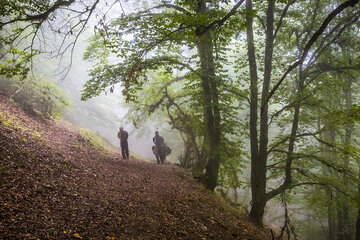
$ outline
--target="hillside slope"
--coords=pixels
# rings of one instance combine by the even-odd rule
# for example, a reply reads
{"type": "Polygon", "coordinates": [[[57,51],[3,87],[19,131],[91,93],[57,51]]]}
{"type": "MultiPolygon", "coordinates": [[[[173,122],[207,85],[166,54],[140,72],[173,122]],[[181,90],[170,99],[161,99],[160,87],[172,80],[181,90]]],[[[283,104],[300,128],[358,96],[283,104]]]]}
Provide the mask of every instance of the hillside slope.
{"type": "Polygon", "coordinates": [[[140,161],[133,158],[127,161],[120,160],[119,154],[102,149],[89,138],[74,128],[58,121],[46,121],[28,116],[22,111],[0,97],[0,239],[175,239],[267,239],[266,234],[252,225],[243,217],[216,197],[204,190],[200,185],[190,178],[185,170],[171,164],[159,165],[140,161]]]}

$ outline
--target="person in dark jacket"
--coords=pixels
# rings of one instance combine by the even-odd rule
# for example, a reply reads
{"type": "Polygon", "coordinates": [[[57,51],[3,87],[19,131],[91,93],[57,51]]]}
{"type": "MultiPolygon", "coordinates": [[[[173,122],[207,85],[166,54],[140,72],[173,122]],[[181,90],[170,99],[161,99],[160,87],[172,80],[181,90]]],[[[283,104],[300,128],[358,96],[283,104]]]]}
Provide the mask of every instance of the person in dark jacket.
{"type": "Polygon", "coordinates": [[[128,134],[124,129],[123,131],[123,127],[120,127],[119,129],[118,136],[119,140],[120,138],[120,144],[122,155],[122,159],[129,159],[129,155],[128,140],[128,134]]]}
{"type": "Polygon", "coordinates": [[[153,151],[155,154],[157,158],[157,160],[161,160],[157,162],[163,164],[165,161],[166,156],[165,153],[165,145],[163,137],[160,136],[158,130],[157,132],[156,130],[155,135],[153,138],[153,142],[155,143],[155,147],[153,151]]]}
{"type": "Polygon", "coordinates": [[[156,145],[152,146],[152,151],[156,158],[158,164],[160,164],[160,160],[156,146],[154,146],[156,145]]]}

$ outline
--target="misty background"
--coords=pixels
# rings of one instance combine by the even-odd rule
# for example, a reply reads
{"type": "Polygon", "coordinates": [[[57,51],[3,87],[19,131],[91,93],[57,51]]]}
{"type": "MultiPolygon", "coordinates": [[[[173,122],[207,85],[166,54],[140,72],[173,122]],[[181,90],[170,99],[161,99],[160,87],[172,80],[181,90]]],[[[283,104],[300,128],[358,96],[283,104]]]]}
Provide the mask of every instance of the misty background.
{"type": "MultiPolygon", "coordinates": [[[[126,116],[131,107],[131,103],[126,103],[122,93],[122,87],[116,84],[113,93],[109,91],[102,93],[98,96],[86,101],[81,101],[81,93],[83,89],[83,85],[89,78],[88,71],[93,67],[92,63],[83,60],[84,53],[88,44],[88,39],[94,35],[94,28],[99,22],[100,13],[92,16],[86,29],[80,36],[75,46],[73,53],[67,51],[62,57],[54,58],[44,55],[36,56],[33,73],[39,74],[56,83],[70,98],[71,106],[67,107],[63,114],[64,120],[78,127],[88,129],[100,136],[119,149],[120,155],[120,144],[117,134],[121,125],[129,134],[128,144],[129,144],[130,155],[134,155],[154,161],[155,157],[151,148],[154,145],[152,141],[155,131],[159,131],[160,135],[164,137],[166,144],[172,149],[172,153],[167,157],[167,161],[173,163],[178,162],[178,157],[184,149],[181,137],[178,132],[172,129],[163,117],[155,113],[151,116],[140,126],[136,128],[126,116]],[[68,72],[63,66],[71,66],[68,72]]],[[[112,17],[117,17],[122,14],[140,6],[130,6],[119,2],[109,10],[108,4],[101,3],[99,11],[104,12],[109,11],[107,15],[109,22],[112,17]]],[[[48,37],[52,43],[54,50],[61,44],[59,36],[52,35],[50,29],[48,37]]]]}
{"type": "MultiPolygon", "coordinates": [[[[159,131],[164,138],[168,146],[172,148],[172,152],[167,158],[167,162],[178,163],[178,158],[184,151],[183,141],[178,132],[167,123],[168,119],[160,113],[155,112],[144,120],[140,126],[135,126],[127,116],[128,112],[132,108],[132,103],[127,103],[122,93],[123,88],[118,84],[114,86],[114,91],[110,92],[109,88],[98,96],[85,101],[80,101],[84,83],[90,78],[88,72],[95,67],[94,63],[83,60],[83,55],[88,45],[88,40],[94,33],[94,27],[99,23],[98,15],[94,14],[85,31],[80,36],[72,54],[68,52],[64,54],[62,58],[50,58],[44,55],[36,58],[34,72],[45,76],[50,80],[56,83],[70,98],[71,106],[67,107],[63,115],[64,120],[78,127],[88,129],[105,139],[119,149],[119,141],[117,134],[121,125],[129,134],[129,149],[133,156],[149,159],[155,163],[155,157],[150,149],[153,145],[152,139],[155,131],[159,131]],[[71,67],[68,73],[60,68],[71,63],[71,67]]],[[[291,199],[288,209],[297,229],[301,230],[306,229],[315,234],[325,232],[322,228],[326,225],[326,218],[322,218],[316,209],[304,208],[307,199],[312,193],[303,189],[293,193],[287,193],[286,197],[291,199]]],[[[222,191],[222,195],[237,204],[237,207],[243,208],[245,212],[249,212],[251,205],[250,172],[249,158],[245,158],[243,171],[236,173],[241,182],[241,187],[223,189],[220,185],[217,190],[222,191]]],[[[275,229],[281,227],[284,223],[284,203],[280,195],[268,202],[264,219],[265,223],[275,229]]],[[[244,41],[237,45],[229,46],[228,54],[231,62],[235,62],[239,55],[246,55],[246,49],[245,33],[240,33],[238,37],[244,41]]],[[[121,6],[119,1],[109,12],[107,21],[111,21],[111,16],[116,17],[126,14],[134,9],[140,9],[142,6],[121,6]]],[[[273,140],[276,136],[290,132],[290,125],[273,126],[269,131],[269,141],[273,140]]],[[[241,109],[236,113],[241,125],[249,122],[247,114],[248,109],[241,109]]],[[[246,76],[247,72],[236,72],[230,64],[225,67],[235,80],[240,75],[246,76]]],[[[269,107],[272,112],[280,111],[285,102],[274,103],[269,107]]],[[[249,137],[244,135],[243,138],[245,155],[249,156],[249,137]]],[[[276,186],[281,180],[281,175],[268,182],[269,188],[276,186]]],[[[59,36],[49,35],[49,39],[53,40],[53,48],[56,49],[59,44],[59,36]]],[[[274,72],[274,78],[279,77],[279,72],[274,72]]],[[[110,62],[119,60],[111,57],[110,62]]],[[[107,11],[107,6],[103,6],[103,11],[107,11]]],[[[119,162],[120,160],[120,148],[119,150],[119,162]]]]}

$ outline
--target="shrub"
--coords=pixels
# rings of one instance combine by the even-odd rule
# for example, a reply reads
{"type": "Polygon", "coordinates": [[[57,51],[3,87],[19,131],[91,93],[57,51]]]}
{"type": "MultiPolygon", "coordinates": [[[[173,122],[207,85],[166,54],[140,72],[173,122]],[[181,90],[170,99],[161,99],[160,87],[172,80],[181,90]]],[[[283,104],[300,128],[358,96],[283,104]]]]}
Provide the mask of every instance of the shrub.
{"type": "Polygon", "coordinates": [[[69,99],[61,89],[54,83],[50,81],[43,78],[33,76],[35,77],[29,77],[24,80],[19,80],[15,78],[8,78],[0,77],[0,94],[6,97],[20,105],[26,112],[31,114],[38,115],[48,118],[51,116],[56,118],[61,117],[62,111],[65,107],[70,105],[69,99]]]}

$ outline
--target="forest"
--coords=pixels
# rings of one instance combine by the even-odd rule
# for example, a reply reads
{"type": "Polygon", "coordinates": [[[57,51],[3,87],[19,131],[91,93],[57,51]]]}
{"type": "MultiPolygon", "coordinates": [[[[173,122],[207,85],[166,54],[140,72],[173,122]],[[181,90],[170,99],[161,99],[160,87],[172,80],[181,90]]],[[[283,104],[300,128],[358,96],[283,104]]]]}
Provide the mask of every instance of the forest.
{"type": "MultiPolygon", "coordinates": [[[[129,131],[130,151],[142,158],[154,158],[151,151],[153,132],[158,130],[172,150],[167,162],[181,167],[209,193],[221,196],[230,205],[241,210],[258,229],[268,229],[269,239],[360,240],[360,0],[101,0],[2,0],[0,6],[0,96],[19,106],[26,112],[48,120],[61,119],[79,127],[88,128],[119,148],[119,142],[116,134],[120,125],[129,131]]],[[[164,235],[166,239],[199,239],[193,236],[176,236],[164,235]]],[[[0,237],[6,238],[4,227],[0,219],[0,237]]],[[[0,161],[8,161],[4,149],[0,154],[0,161]]],[[[0,127],[6,123],[0,111],[0,127]]],[[[1,187],[1,198],[5,199],[6,189],[1,187]]],[[[133,239],[155,239],[148,236],[133,239]]],[[[6,168],[1,163],[0,172],[6,168]]],[[[163,171],[166,167],[155,165],[163,171]]]]}

